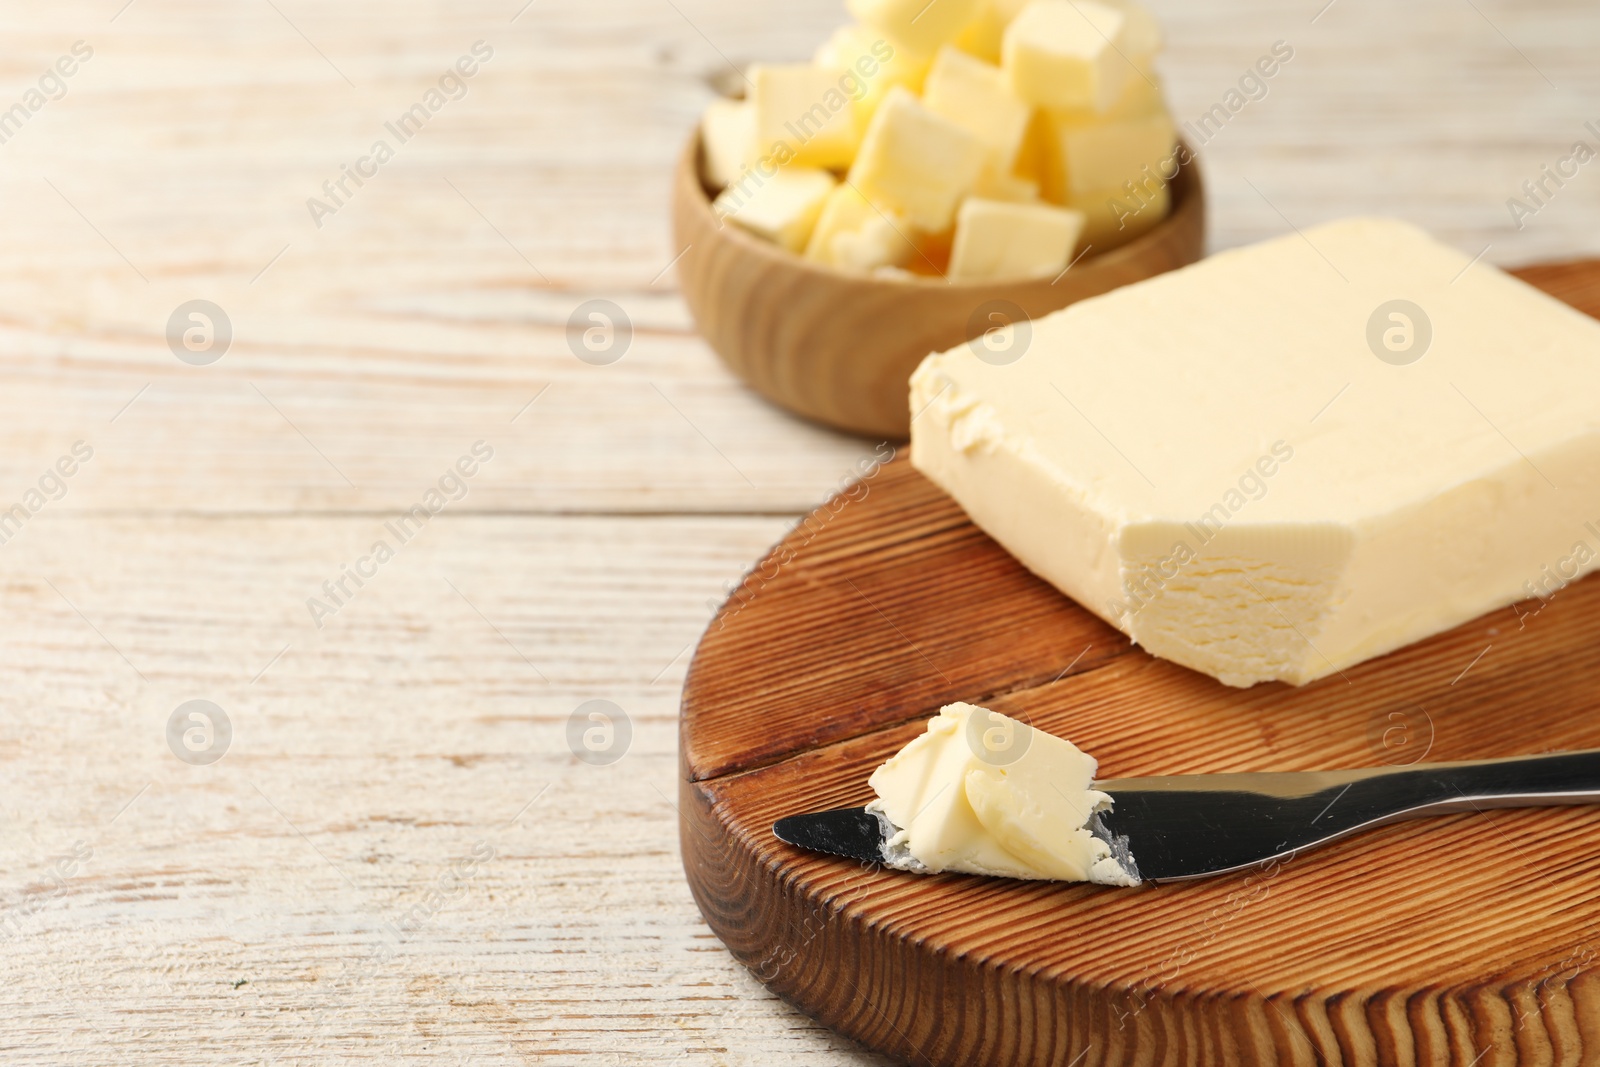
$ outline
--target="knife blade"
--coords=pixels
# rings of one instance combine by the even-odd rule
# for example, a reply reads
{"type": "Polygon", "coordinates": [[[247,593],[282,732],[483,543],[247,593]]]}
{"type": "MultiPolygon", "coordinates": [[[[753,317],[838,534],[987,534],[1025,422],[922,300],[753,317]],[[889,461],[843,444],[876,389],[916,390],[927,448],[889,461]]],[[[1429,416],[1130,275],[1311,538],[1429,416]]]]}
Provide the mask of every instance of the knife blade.
{"type": "MultiPolygon", "coordinates": [[[[1460,811],[1600,803],[1600,753],[1600,749],[1496,759],[1323,771],[1238,773],[1096,780],[1094,787],[1112,796],[1113,806],[1089,825],[1097,837],[1126,846],[1142,880],[1160,882],[1208,877],[1255,867],[1370,829],[1408,819],[1460,811]]],[[[774,836],[790,845],[868,863],[881,862],[885,829],[879,817],[860,806],[786,817],[773,824],[774,836]]]]}

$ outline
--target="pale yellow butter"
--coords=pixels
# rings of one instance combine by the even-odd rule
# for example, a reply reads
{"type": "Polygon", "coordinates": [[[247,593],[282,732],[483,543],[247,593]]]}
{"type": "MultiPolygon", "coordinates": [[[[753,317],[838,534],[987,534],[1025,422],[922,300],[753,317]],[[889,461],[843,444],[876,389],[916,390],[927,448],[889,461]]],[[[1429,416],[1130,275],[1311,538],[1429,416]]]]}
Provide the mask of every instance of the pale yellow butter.
{"type": "Polygon", "coordinates": [[[1037,181],[1012,173],[1001,171],[991,157],[980,173],[971,191],[972,197],[1018,203],[1033,203],[1040,201],[1040,187],[1037,181]]]}
{"type": "Polygon", "coordinates": [[[848,180],[872,203],[927,233],[940,233],[951,227],[958,202],[973,188],[989,154],[984,143],[963,127],[930,111],[920,100],[902,88],[890,91],[867,131],[848,180]]]}
{"type": "Polygon", "coordinates": [[[824,265],[862,272],[873,272],[880,268],[901,266],[915,254],[915,247],[907,233],[907,224],[883,214],[849,184],[840,184],[828,197],[806,249],[807,258],[824,265]]]}
{"type": "Polygon", "coordinates": [[[1044,204],[1011,203],[973,198],[966,199],[959,210],[948,276],[952,282],[1053,277],[1069,264],[1086,220],[1080,212],[1044,204]]]}
{"type": "Polygon", "coordinates": [[[931,62],[929,55],[915,52],[879,30],[858,24],[850,24],[838,28],[813,56],[813,64],[823,68],[844,72],[841,79],[850,91],[857,129],[864,132],[877,109],[892,88],[899,86],[915,93],[921,93],[931,62]],[[859,81],[849,82],[845,77],[851,73],[859,81]]]}
{"type": "Polygon", "coordinates": [[[991,9],[986,7],[983,13],[959,34],[953,42],[953,46],[970,55],[989,63],[999,65],[1001,61],[1001,47],[1005,25],[989,15],[991,9]]]}
{"type": "Polygon", "coordinates": [[[1112,105],[1102,112],[1084,108],[1050,108],[1042,110],[1048,126],[1051,121],[1080,126],[1094,122],[1143,117],[1167,111],[1159,76],[1148,73],[1131,78],[1122,93],[1112,105]]]}
{"type": "Polygon", "coordinates": [[[835,265],[843,269],[871,273],[903,267],[917,254],[916,244],[909,237],[904,226],[885,216],[876,214],[855,231],[839,234],[834,238],[832,252],[835,265]]]}
{"type": "Polygon", "coordinates": [[[1155,55],[1164,47],[1164,37],[1159,21],[1145,6],[1132,0],[1105,0],[1112,6],[1116,7],[1125,17],[1124,36],[1124,46],[1129,57],[1136,65],[1148,71],[1155,55]]]}
{"type": "Polygon", "coordinates": [[[1067,741],[1000,714],[964,702],[946,706],[924,732],[874,772],[869,781],[878,799],[868,808],[889,823],[885,851],[890,866],[932,873],[949,871],[1016,878],[1098,882],[1113,885],[1136,885],[1138,879],[1089,828],[1094,815],[1111,807],[1111,797],[1092,788],[1097,762],[1067,741]]]}
{"type": "Polygon", "coordinates": [[[1006,28],[1003,45],[1003,65],[1018,96],[1039,107],[1107,110],[1121,97],[1131,78],[1138,76],[1128,56],[1127,17],[1118,7],[1095,0],[1034,0],[1006,28]]]}
{"type": "Polygon", "coordinates": [[[1156,654],[1240,687],[1274,679],[1303,685],[1537,594],[1552,566],[1574,580],[1600,564],[1600,323],[1401,221],[1356,218],[1306,229],[1113,291],[1029,323],[1031,340],[1004,363],[986,362],[965,345],[926,359],[911,379],[913,465],[953,496],[976,523],[1036,573],[1156,654]]]}
{"type": "Polygon", "coordinates": [[[954,40],[956,47],[987,62],[998,65],[1001,61],[1003,37],[1005,29],[1015,17],[1032,0],[983,0],[979,12],[954,40]]]}
{"type": "MultiPolygon", "coordinates": [[[[1150,75],[1132,78],[1120,97],[1110,108],[1103,112],[1080,108],[1037,108],[1028,129],[1016,169],[1021,174],[1039,182],[1042,194],[1048,189],[1051,196],[1060,198],[1065,189],[1066,169],[1060,134],[1064,128],[1082,126],[1093,122],[1140,118],[1166,111],[1160,80],[1150,75]]],[[[1142,177],[1136,174],[1127,174],[1118,178],[1116,184],[1142,177]]],[[[1056,201],[1065,204],[1065,198],[1056,201]]]]}
{"type": "Polygon", "coordinates": [[[824,265],[834,266],[833,240],[837,235],[857,231],[876,211],[871,204],[851,185],[843,182],[831,191],[820,213],[805,250],[806,257],[824,265]]]}
{"type": "Polygon", "coordinates": [[[863,23],[880,30],[909,48],[929,55],[942,44],[952,41],[979,15],[983,0],[859,0],[847,0],[846,5],[851,14],[863,23]]]}
{"type": "Polygon", "coordinates": [[[1084,216],[1085,226],[1080,238],[1080,248],[1092,247],[1095,253],[1102,253],[1122,246],[1150,231],[1169,214],[1171,203],[1170,186],[1158,180],[1150,182],[1130,183],[1118,188],[1091,191],[1069,201],[1069,205],[1084,216]]]}
{"type": "Polygon", "coordinates": [[[968,200],[1053,207],[1082,214],[1076,250],[1106,251],[1155,225],[1167,214],[1169,194],[1163,186],[1174,165],[1175,132],[1150,65],[1161,46],[1160,26],[1136,0],[849,0],[861,22],[836,29],[808,64],[756,64],[750,68],[750,101],[715,100],[701,122],[703,173],[708,184],[728,187],[718,212],[829,267],[885,275],[909,265],[965,280],[1032,276],[1050,271],[1071,214],[1043,214],[1037,231],[1020,224],[1028,216],[976,205],[957,254],[956,212],[968,200]],[[765,176],[778,168],[845,174],[845,186],[818,206],[816,174],[765,189],[765,176]]]}
{"type": "Polygon", "coordinates": [[[1099,190],[1115,188],[1130,180],[1165,180],[1175,173],[1176,128],[1170,116],[1163,110],[1137,117],[1111,118],[1085,117],[1078,113],[1053,115],[1049,117],[1052,150],[1044,190],[1047,196],[1060,202],[1071,202],[1099,190]]]}
{"type": "Polygon", "coordinates": [[[1033,112],[1032,107],[1013,94],[1003,70],[947,45],[938,51],[926,80],[923,100],[930,111],[962,127],[987,145],[993,153],[991,165],[998,174],[1010,174],[1015,165],[1033,112]]]}
{"type": "Polygon", "coordinates": [[[753,105],[747,101],[718,98],[709,105],[702,119],[701,129],[704,158],[704,175],[707,181],[719,188],[730,185],[754,159],[755,131],[755,114],[753,105]]]}
{"type": "Polygon", "coordinates": [[[836,185],[834,177],[824,170],[790,167],[773,170],[760,165],[747,171],[713,202],[713,212],[721,219],[730,221],[795,253],[804,250],[826,202],[836,185]]]}
{"type": "Polygon", "coordinates": [[[755,154],[787,166],[846,169],[855,157],[860,138],[851,98],[841,86],[842,71],[805,64],[754,65],[750,68],[751,97],[754,110],[755,154]]]}

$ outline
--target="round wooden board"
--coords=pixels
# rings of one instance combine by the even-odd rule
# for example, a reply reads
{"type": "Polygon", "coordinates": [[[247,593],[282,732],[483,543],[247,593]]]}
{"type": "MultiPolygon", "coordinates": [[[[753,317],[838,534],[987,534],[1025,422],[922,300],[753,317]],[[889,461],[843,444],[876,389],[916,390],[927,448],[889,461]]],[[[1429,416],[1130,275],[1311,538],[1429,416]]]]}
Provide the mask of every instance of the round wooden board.
{"type": "MultiPolygon", "coordinates": [[[[1600,807],[1470,813],[1389,826],[1248,874],[1129,890],[954,876],[918,877],[802,852],[775,841],[770,826],[782,815],[866,802],[870,770],[918,733],[942,704],[962,698],[1012,711],[1094,753],[1104,776],[1345,767],[1600,747],[1600,577],[1301,689],[1273,684],[1240,691],[1152,657],[1030,574],[971,524],[958,507],[901,460],[885,464],[814,513],[754,569],[705,634],[686,683],[681,730],[681,840],[686,873],[707,923],[767,986],[824,1023],[906,1063],[947,1065],[1276,1064],[1600,1064],[1600,807]]],[[[1530,269],[1523,276],[1593,314],[1600,313],[1600,262],[1530,269]]]]}

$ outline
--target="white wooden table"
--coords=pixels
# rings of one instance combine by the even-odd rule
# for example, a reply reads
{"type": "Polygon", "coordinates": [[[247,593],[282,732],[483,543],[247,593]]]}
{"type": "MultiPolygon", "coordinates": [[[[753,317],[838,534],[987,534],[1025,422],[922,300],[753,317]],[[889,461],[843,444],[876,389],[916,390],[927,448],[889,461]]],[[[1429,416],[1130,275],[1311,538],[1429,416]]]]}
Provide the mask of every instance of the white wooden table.
{"type": "MultiPolygon", "coordinates": [[[[804,56],[842,16],[835,3],[732,4],[723,0],[348,0],[18,0],[0,11],[0,112],[21,101],[59,57],[92,49],[0,143],[0,510],[20,504],[0,551],[0,1062],[145,1064],[878,1062],[767,996],[701,924],[677,866],[674,711],[692,646],[728,583],[873,448],[774,412],[733,381],[695,335],[673,287],[667,176],[686,132],[731,62],[804,56]],[[623,359],[597,367],[572,354],[568,318],[595,297],[622,305],[636,330],[623,359]],[[175,308],[200,298],[224,309],[234,336],[223,358],[203,366],[178,360],[165,335],[175,308]],[[575,758],[568,720],[591,699],[624,710],[632,739],[607,766],[575,758]],[[387,529],[481,440],[494,454],[406,544],[387,529]],[[216,763],[222,734],[167,737],[174,710],[198,698],[222,708],[233,733],[216,763]],[[434,113],[426,93],[479,40],[494,51],[434,113]],[[384,126],[421,102],[429,121],[403,144],[384,126]],[[322,188],[359,163],[370,175],[332,204],[322,188]],[[82,441],[93,457],[46,475],[82,441]],[[382,137],[394,158],[361,164],[382,137]],[[311,196],[338,209],[312,219],[311,196]]],[[[1157,0],[1172,41],[1163,65],[1179,119],[1198,117],[1280,38],[1296,56],[1204,149],[1219,247],[1358,211],[1400,214],[1502,264],[1600,252],[1600,161],[1586,166],[1518,232],[1504,202],[1582,138],[1600,147],[1600,14],[1588,0],[1357,0],[1192,4],[1157,0]]]]}

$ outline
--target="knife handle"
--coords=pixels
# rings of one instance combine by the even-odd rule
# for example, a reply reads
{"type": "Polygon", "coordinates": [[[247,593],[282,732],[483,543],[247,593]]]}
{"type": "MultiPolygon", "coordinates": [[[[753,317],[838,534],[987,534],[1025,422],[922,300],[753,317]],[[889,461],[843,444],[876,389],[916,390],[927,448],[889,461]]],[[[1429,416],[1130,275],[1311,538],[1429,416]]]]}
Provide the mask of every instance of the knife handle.
{"type": "Polygon", "coordinates": [[[1600,750],[1581,751],[1460,763],[1421,764],[1406,768],[1385,771],[1367,781],[1380,781],[1393,801],[1405,796],[1418,805],[1398,814],[1397,818],[1456,810],[1600,803],[1600,750]]]}

